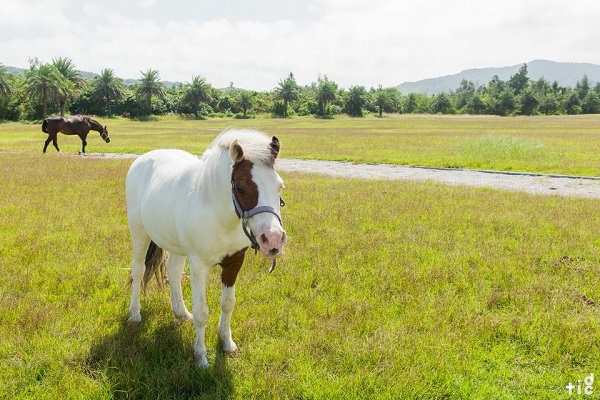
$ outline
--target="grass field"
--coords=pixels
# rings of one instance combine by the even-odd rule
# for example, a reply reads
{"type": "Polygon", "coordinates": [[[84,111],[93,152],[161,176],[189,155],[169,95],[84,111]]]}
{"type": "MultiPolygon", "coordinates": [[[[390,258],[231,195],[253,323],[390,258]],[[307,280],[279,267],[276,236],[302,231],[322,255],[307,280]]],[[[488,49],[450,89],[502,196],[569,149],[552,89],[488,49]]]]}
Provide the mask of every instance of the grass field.
{"type": "MultiPolygon", "coordinates": [[[[342,117],[330,120],[320,120],[308,117],[285,120],[267,118],[247,120],[219,119],[201,121],[185,120],[174,117],[166,117],[154,122],[143,122],[120,119],[98,119],[109,128],[111,144],[105,144],[96,132],[92,132],[87,151],[94,152],[141,153],[159,147],[177,147],[199,154],[209,144],[217,133],[228,127],[248,127],[264,130],[281,138],[283,157],[337,160],[431,166],[600,176],[600,115],[504,118],[489,116],[454,116],[394,115],[382,119],[376,118],[355,119],[342,117]]],[[[40,124],[0,123],[0,150],[20,150],[41,151],[46,135],[41,131],[40,124]]],[[[76,153],[80,146],[80,139],[59,134],[59,144],[64,152],[76,153]]]]}
{"type": "MultiPolygon", "coordinates": [[[[268,263],[251,254],[238,280],[238,302],[231,328],[241,350],[236,357],[224,357],[219,351],[216,337],[220,283],[217,270],[211,275],[209,287],[210,322],[207,330],[210,370],[195,370],[192,351],[194,332],[192,324],[173,321],[167,293],[152,291],[142,299],[143,323],[138,327],[127,325],[129,292],[124,288],[130,260],[129,239],[126,224],[123,181],[131,160],[107,160],[50,154],[0,152],[0,387],[0,398],[14,399],[209,398],[569,398],[565,386],[593,373],[600,374],[600,278],[597,272],[600,261],[600,201],[557,197],[539,197],[516,193],[421,183],[345,180],[286,173],[284,221],[290,238],[286,254],[273,274],[267,274],[268,263]]],[[[184,286],[186,301],[191,301],[187,279],[184,286]]]]}
{"type": "MultiPolygon", "coordinates": [[[[208,296],[211,317],[207,330],[210,368],[205,371],[194,368],[192,323],[179,323],[172,318],[168,293],[152,290],[142,298],[142,325],[127,325],[129,293],[125,286],[131,256],[124,201],[124,177],[132,161],[40,153],[44,138],[37,125],[1,124],[0,129],[0,379],[0,399],[219,398],[276,398],[539,399],[572,398],[564,386],[581,381],[592,373],[600,377],[600,200],[545,196],[427,183],[348,180],[292,173],[282,174],[285,182],[283,220],[290,240],[274,274],[267,274],[268,263],[250,252],[239,277],[232,331],[241,351],[234,358],[221,355],[217,342],[220,284],[218,269],[210,277],[208,296]]],[[[325,158],[335,150],[324,146],[321,154],[313,142],[334,143],[347,133],[352,146],[340,147],[345,155],[383,143],[391,137],[414,145],[420,141],[426,154],[433,154],[434,141],[453,138],[455,146],[474,156],[473,146],[488,147],[490,141],[530,152],[541,151],[560,137],[566,153],[581,154],[572,161],[576,171],[590,169],[597,129],[593,117],[510,119],[483,118],[486,125],[498,124],[497,137],[487,128],[464,128],[477,118],[414,117],[384,120],[251,120],[252,125],[281,136],[284,156],[325,158]],[[435,138],[429,143],[424,132],[410,134],[421,118],[430,126],[435,138]],[[405,133],[374,133],[378,124],[405,126],[405,133]],[[459,126],[469,134],[450,133],[459,126]],[[438,134],[431,126],[439,122],[438,134]],[[365,130],[368,140],[357,134],[365,130]],[[578,139],[587,136],[587,146],[578,139]],[[542,150],[531,143],[543,143],[542,150]]],[[[144,123],[115,120],[109,146],[94,137],[88,150],[141,152],[152,147],[181,147],[200,152],[222,127],[240,121],[166,121],[144,123]],[[153,136],[135,132],[142,128],[153,136]]],[[[75,153],[79,145],[77,138],[60,136],[64,153],[75,153]]],[[[189,307],[192,295],[186,278],[183,293],[189,307]]],[[[600,383],[594,383],[594,393],[600,393],[600,383]]]]}

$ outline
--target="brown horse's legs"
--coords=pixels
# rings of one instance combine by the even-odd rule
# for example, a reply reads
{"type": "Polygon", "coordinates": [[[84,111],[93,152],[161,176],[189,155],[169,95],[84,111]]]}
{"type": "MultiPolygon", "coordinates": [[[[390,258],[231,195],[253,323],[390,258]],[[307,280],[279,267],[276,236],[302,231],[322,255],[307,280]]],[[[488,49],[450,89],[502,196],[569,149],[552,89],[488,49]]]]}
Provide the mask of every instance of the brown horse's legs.
{"type": "Polygon", "coordinates": [[[86,137],[88,135],[80,135],[80,136],[82,143],[82,148],[80,152],[81,154],[85,154],[85,148],[87,144],[86,137]]]}
{"type": "Polygon", "coordinates": [[[48,138],[45,142],[43,153],[46,153],[47,148],[50,143],[51,142],[52,142],[57,151],[60,152],[60,150],[57,144],[57,135],[55,134],[49,134],[48,138]]]}
{"type": "Polygon", "coordinates": [[[49,144],[52,140],[49,136],[48,138],[45,142],[44,148],[43,149],[43,153],[46,153],[47,148],[49,144]]]}

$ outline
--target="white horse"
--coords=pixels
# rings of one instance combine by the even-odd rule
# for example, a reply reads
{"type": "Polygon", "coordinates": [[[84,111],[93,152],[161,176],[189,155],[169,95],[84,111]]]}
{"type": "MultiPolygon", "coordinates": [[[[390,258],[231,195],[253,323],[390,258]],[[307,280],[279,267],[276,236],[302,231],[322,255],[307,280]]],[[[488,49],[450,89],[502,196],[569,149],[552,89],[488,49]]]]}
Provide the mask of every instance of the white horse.
{"type": "Polygon", "coordinates": [[[219,263],[222,268],[221,314],[218,333],[224,353],[235,352],[237,347],[231,336],[230,322],[235,303],[235,281],[249,245],[273,261],[282,255],[287,237],[280,218],[282,180],[273,167],[281,145],[276,137],[270,139],[263,133],[245,130],[227,130],[219,135],[200,158],[180,150],[155,150],[140,156],[132,165],[126,178],[126,192],[128,223],[132,238],[133,256],[131,276],[132,291],[129,322],[140,323],[140,290],[143,279],[145,285],[153,275],[160,276],[158,260],[162,259],[163,248],[169,254],[166,263],[173,312],[177,318],[193,319],[196,331],[194,350],[198,367],[208,367],[205,340],[205,329],[209,316],[206,298],[206,283],[209,272],[219,263]],[[193,305],[191,314],[185,306],[181,289],[181,278],[186,256],[189,260],[193,305]]]}

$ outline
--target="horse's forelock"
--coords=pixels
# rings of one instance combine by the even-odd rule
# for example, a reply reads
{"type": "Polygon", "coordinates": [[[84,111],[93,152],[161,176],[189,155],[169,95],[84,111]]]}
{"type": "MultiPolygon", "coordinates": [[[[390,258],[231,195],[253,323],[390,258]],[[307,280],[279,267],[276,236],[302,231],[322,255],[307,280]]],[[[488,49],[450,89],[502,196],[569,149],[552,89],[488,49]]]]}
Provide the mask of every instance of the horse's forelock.
{"type": "Polygon", "coordinates": [[[267,165],[273,165],[276,157],[271,146],[272,140],[265,134],[261,132],[252,130],[239,130],[231,129],[223,132],[216,138],[213,144],[219,147],[223,151],[229,151],[229,146],[234,140],[238,141],[244,152],[244,159],[254,163],[261,163],[267,165]]]}

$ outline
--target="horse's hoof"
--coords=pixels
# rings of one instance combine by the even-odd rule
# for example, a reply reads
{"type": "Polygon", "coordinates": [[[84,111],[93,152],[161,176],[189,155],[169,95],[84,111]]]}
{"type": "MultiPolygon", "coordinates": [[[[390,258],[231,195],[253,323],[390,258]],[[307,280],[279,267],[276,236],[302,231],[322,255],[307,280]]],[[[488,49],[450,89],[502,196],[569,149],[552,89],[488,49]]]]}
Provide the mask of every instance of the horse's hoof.
{"type": "Polygon", "coordinates": [[[238,347],[234,341],[230,338],[224,339],[220,337],[219,336],[219,341],[221,345],[222,353],[226,355],[231,356],[236,355],[238,352],[238,347]]]}
{"type": "Polygon", "coordinates": [[[193,319],[193,314],[186,310],[184,313],[176,313],[175,316],[178,319],[182,321],[185,321],[193,319]]]}
{"type": "Polygon", "coordinates": [[[141,322],[142,318],[141,319],[141,314],[133,314],[128,318],[127,322],[131,324],[137,324],[141,322]]]}
{"type": "Polygon", "coordinates": [[[197,355],[197,358],[196,367],[200,369],[207,369],[209,366],[208,360],[206,354],[207,353],[203,353],[199,355],[197,355]]]}
{"type": "Polygon", "coordinates": [[[237,347],[237,345],[234,350],[228,350],[222,349],[222,352],[225,356],[230,357],[234,357],[238,355],[239,351],[237,347]]]}

